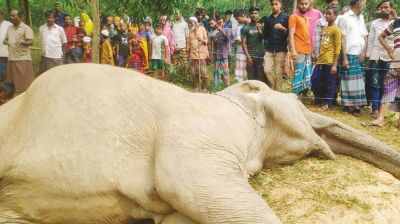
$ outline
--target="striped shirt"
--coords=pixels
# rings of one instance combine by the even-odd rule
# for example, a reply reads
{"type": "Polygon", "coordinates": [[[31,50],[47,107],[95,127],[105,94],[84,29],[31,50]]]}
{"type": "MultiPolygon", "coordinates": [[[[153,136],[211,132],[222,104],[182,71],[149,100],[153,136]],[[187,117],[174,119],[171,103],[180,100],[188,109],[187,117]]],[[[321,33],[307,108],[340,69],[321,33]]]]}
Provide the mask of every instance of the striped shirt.
{"type": "Polygon", "coordinates": [[[394,39],[394,58],[392,63],[391,64],[391,68],[400,68],[400,19],[396,19],[392,24],[390,24],[388,28],[384,31],[387,36],[393,35],[394,39]]]}

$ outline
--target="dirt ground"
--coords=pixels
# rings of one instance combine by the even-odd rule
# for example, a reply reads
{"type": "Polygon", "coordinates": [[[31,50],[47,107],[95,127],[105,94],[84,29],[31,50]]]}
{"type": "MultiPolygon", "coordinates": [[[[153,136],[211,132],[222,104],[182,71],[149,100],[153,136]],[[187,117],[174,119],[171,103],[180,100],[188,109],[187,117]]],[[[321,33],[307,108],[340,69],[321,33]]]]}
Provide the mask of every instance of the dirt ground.
{"type": "MultiPolygon", "coordinates": [[[[251,179],[251,183],[270,206],[278,215],[284,223],[298,223],[350,224],[357,223],[400,224],[400,181],[390,174],[364,162],[339,155],[335,161],[320,160],[316,158],[308,158],[293,165],[273,170],[266,169],[251,179]]],[[[363,116],[359,118],[346,114],[342,115],[337,107],[324,113],[324,114],[363,131],[386,143],[396,150],[400,152],[400,131],[396,129],[397,115],[393,114],[389,115],[386,126],[382,128],[374,127],[363,127],[360,122],[372,120],[369,111],[363,111],[363,116]]],[[[316,106],[308,106],[311,110],[316,111],[316,106]]]]}

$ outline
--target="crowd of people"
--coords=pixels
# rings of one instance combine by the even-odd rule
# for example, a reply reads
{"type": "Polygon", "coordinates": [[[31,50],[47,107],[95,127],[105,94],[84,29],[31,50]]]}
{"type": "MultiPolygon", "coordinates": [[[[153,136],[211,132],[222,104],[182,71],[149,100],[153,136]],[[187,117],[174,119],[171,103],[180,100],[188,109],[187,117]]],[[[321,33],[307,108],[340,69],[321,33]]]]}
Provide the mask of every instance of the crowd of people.
{"type": "MultiPolygon", "coordinates": [[[[218,11],[210,18],[203,7],[196,8],[193,15],[186,21],[179,12],[171,17],[162,14],[154,23],[150,17],[137,23],[126,16],[101,16],[100,42],[100,63],[123,67],[144,73],[152,72],[161,77],[167,76],[172,67],[189,65],[189,71],[197,88],[204,89],[208,88],[207,64],[213,63],[214,89],[231,85],[231,78],[241,81],[246,79],[263,81],[276,91],[282,91],[283,80],[291,77],[290,66],[293,70],[292,91],[300,97],[308,97],[312,91],[316,104],[321,104],[319,111],[325,111],[337,103],[338,94],[341,99],[342,112],[360,116],[362,107],[370,106],[374,120],[365,124],[383,126],[387,110],[400,111],[400,104],[395,102],[400,100],[400,22],[391,0],[382,0],[376,7],[376,19],[366,24],[362,13],[366,6],[366,0],[350,0],[349,6],[340,6],[338,0],[326,0],[326,8],[324,13],[313,7],[313,0],[297,0],[298,8],[291,15],[282,11],[282,0],[270,0],[271,15],[260,18],[258,8],[228,10],[222,15],[218,11]],[[234,69],[233,76],[230,76],[230,67],[234,69]]],[[[57,65],[72,63],[92,63],[92,44],[93,24],[88,15],[82,12],[78,19],[63,12],[60,3],[55,3],[54,9],[45,14],[46,23],[39,28],[39,33],[42,55],[40,65],[40,74],[57,65]]],[[[10,10],[9,15],[11,23],[5,20],[5,13],[0,10],[0,77],[3,87],[20,91],[26,90],[34,78],[30,49],[33,44],[33,33],[31,28],[21,21],[22,14],[16,10],[10,10]]]]}

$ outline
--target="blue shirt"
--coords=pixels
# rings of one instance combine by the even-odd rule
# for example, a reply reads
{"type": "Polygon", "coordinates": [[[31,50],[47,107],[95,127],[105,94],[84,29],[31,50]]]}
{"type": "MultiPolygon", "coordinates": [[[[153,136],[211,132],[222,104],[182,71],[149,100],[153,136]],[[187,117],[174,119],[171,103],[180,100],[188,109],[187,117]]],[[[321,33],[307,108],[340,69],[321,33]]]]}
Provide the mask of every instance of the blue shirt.
{"type": "Polygon", "coordinates": [[[61,12],[62,13],[57,14],[56,11],[54,16],[55,18],[55,23],[60,26],[63,27],[64,27],[65,21],[65,14],[61,12]]]}

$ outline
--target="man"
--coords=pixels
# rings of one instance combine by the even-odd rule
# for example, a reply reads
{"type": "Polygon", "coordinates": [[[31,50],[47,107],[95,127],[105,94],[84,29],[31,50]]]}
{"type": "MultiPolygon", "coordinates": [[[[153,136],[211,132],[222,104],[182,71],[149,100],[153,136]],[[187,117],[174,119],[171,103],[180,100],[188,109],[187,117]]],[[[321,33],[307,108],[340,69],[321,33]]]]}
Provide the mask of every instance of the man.
{"type": "MultiPolygon", "coordinates": [[[[365,82],[369,82],[366,86],[370,88],[369,91],[371,98],[371,103],[373,115],[374,119],[378,117],[378,112],[380,105],[380,101],[382,97],[385,77],[390,67],[390,63],[391,59],[387,52],[380,43],[378,38],[381,33],[392,23],[395,18],[390,18],[390,12],[392,11],[393,3],[389,0],[382,0],[380,4],[380,13],[376,16],[380,17],[372,22],[370,28],[370,32],[368,36],[368,40],[366,57],[369,58],[369,71],[368,71],[370,79],[365,82]]],[[[391,38],[387,38],[389,43],[392,48],[393,46],[393,36],[389,37],[391,38]]]]}
{"type": "Polygon", "coordinates": [[[353,113],[356,117],[361,115],[360,107],[367,104],[366,99],[364,80],[364,62],[366,54],[366,46],[368,33],[365,25],[362,13],[366,6],[366,0],[351,0],[350,5],[351,9],[338,20],[338,25],[342,33],[342,68],[340,72],[341,82],[341,95],[342,103],[344,107],[342,111],[344,113],[350,113],[350,107],[354,108],[353,113]]]}
{"type": "MultiPolygon", "coordinates": [[[[313,53],[317,61],[319,54],[321,42],[321,39],[322,29],[327,26],[328,26],[328,23],[326,19],[326,15],[323,16],[323,17],[319,19],[316,25],[316,28],[314,36],[313,53]]],[[[326,0],[326,9],[331,8],[338,8],[339,6],[339,1],[337,0],[326,0]]],[[[334,22],[337,23],[337,20],[334,22]]]]}
{"type": "Polygon", "coordinates": [[[54,11],[55,23],[60,26],[63,27],[65,24],[65,15],[62,11],[62,4],[60,2],[56,2],[55,4],[54,2],[54,11]]]}
{"type": "Polygon", "coordinates": [[[65,64],[74,63],[80,63],[81,61],[82,53],[82,49],[81,49],[79,44],[81,40],[78,37],[78,27],[77,27],[73,25],[73,21],[71,16],[66,14],[64,18],[65,18],[65,22],[64,31],[66,35],[67,41],[65,57],[65,64]]]}
{"type": "Polygon", "coordinates": [[[189,22],[190,29],[189,34],[189,50],[190,66],[190,70],[197,89],[198,88],[201,89],[202,81],[204,84],[204,89],[207,90],[208,86],[208,80],[206,74],[206,60],[209,56],[208,47],[207,46],[208,41],[207,32],[204,26],[200,25],[196,17],[190,17],[189,22]]]}
{"type": "Polygon", "coordinates": [[[229,66],[228,61],[230,42],[229,44],[228,30],[224,29],[223,28],[223,18],[219,17],[216,18],[217,26],[217,33],[215,34],[214,41],[215,58],[214,71],[214,87],[215,89],[219,89],[219,77],[221,77],[221,79],[225,85],[225,86],[229,86],[230,84],[229,71],[229,66]]]}
{"type": "Polygon", "coordinates": [[[173,23],[172,33],[173,33],[175,48],[172,60],[173,65],[178,65],[182,66],[187,64],[187,53],[189,33],[189,29],[188,25],[183,18],[180,13],[181,12],[177,12],[175,16],[175,23],[173,23]]]}
{"type": "Polygon", "coordinates": [[[39,73],[41,74],[52,68],[64,64],[62,59],[65,54],[66,49],[67,39],[63,28],[56,24],[55,23],[55,14],[51,11],[45,12],[46,24],[39,27],[39,35],[41,42],[42,55],[40,64],[39,73]]]}
{"type": "Polygon", "coordinates": [[[295,13],[304,17],[307,18],[308,28],[309,36],[312,50],[314,47],[314,37],[317,25],[318,20],[323,17],[323,16],[322,12],[318,10],[313,8],[313,6],[314,0],[309,0],[309,7],[307,11],[305,12],[300,12],[300,10],[296,10],[295,13]]]}
{"type": "Polygon", "coordinates": [[[235,13],[235,17],[239,24],[237,28],[236,28],[234,40],[236,41],[237,46],[236,57],[236,61],[235,76],[237,81],[244,81],[244,77],[246,76],[246,55],[245,55],[242,47],[241,30],[244,26],[250,23],[250,20],[245,16],[245,12],[243,10],[239,10],[235,13]]]}
{"type": "Polygon", "coordinates": [[[301,94],[306,97],[311,87],[311,83],[310,80],[312,72],[311,54],[312,50],[309,34],[308,24],[308,20],[305,14],[309,11],[310,5],[310,0],[297,0],[298,6],[298,10],[300,14],[294,13],[290,16],[289,21],[289,43],[290,47],[291,57],[295,62],[295,74],[293,80],[292,87],[292,91],[300,97],[301,94]]]}
{"type": "Polygon", "coordinates": [[[8,58],[9,54],[8,51],[7,46],[3,44],[4,39],[6,35],[7,29],[13,24],[4,19],[4,12],[0,10],[0,82],[4,81],[5,77],[6,79],[6,74],[8,58]]]}
{"type": "Polygon", "coordinates": [[[33,32],[31,28],[22,22],[22,13],[14,9],[10,11],[10,19],[13,26],[8,27],[3,43],[4,45],[8,45],[8,49],[9,55],[8,61],[6,78],[5,82],[13,85],[16,91],[25,91],[30,85],[34,79],[33,69],[30,49],[29,47],[33,45],[33,32]]]}
{"type": "Polygon", "coordinates": [[[285,59],[287,52],[288,40],[288,26],[289,14],[283,13],[281,9],[282,5],[282,0],[270,0],[271,5],[272,13],[265,21],[264,25],[263,32],[265,43],[264,70],[266,76],[269,84],[271,85],[271,88],[277,91],[282,91],[282,75],[283,68],[285,64],[285,59]]]}
{"type": "Polygon", "coordinates": [[[249,12],[251,23],[242,28],[241,32],[242,44],[243,49],[246,56],[247,65],[246,68],[249,80],[258,80],[267,83],[267,81],[264,73],[263,64],[263,57],[265,53],[264,50],[262,32],[262,25],[259,21],[259,8],[255,7],[250,7],[249,12]]]}

